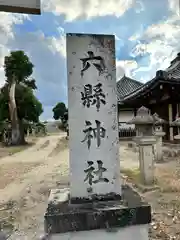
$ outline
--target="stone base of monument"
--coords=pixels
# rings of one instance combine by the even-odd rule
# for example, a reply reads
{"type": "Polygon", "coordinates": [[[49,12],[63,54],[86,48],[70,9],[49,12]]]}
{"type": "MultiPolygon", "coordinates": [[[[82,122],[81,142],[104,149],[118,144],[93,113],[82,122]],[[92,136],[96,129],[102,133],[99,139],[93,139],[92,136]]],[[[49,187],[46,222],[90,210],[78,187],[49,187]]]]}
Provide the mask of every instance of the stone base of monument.
{"type": "Polygon", "coordinates": [[[70,198],[69,189],[52,190],[49,199],[47,210],[45,214],[45,232],[50,234],[50,240],[56,240],[61,239],[65,240],[92,239],[96,238],[106,240],[117,240],[121,239],[132,240],[148,240],[148,232],[149,224],[151,221],[151,207],[142,201],[139,195],[128,186],[126,185],[122,187],[122,200],[106,201],[95,201],[90,203],[72,204],[70,198]]]}

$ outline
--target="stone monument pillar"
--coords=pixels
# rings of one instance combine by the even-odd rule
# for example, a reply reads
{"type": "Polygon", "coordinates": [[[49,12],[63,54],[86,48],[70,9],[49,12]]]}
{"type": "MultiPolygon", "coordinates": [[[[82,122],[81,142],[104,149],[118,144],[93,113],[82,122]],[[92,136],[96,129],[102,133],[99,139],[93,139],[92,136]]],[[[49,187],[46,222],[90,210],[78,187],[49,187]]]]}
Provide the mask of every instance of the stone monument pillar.
{"type": "Polygon", "coordinates": [[[119,149],[118,138],[117,102],[116,93],[116,81],[114,81],[116,77],[114,54],[115,54],[113,36],[108,37],[103,39],[103,37],[96,38],[92,41],[88,36],[67,35],[67,59],[69,95],[68,101],[69,123],[69,129],[71,136],[69,140],[70,154],[70,184],[71,202],[84,201],[92,200],[97,198],[120,199],[121,193],[120,174],[119,157],[118,153],[119,149]],[[110,43],[110,47],[106,46],[103,45],[110,43]],[[89,46],[91,41],[95,43],[89,46]],[[102,45],[99,41],[103,41],[102,45]],[[95,47],[97,44],[97,51],[95,47]]]}
{"type": "Polygon", "coordinates": [[[151,220],[151,209],[149,205],[141,202],[140,197],[136,194],[127,186],[121,186],[120,175],[118,131],[117,110],[116,87],[115,48],[115,36],[109,35],[67,34],[67,61],[68,83],[68,92],[69,98],[68,103],[69,125],[70,177],[70,189],[58,189],[52,190],[49,199],[48,207],[45,216],[45,231],[50,234],[52,240],[60,239],[65,240],[72,240],[85,239],[92,240],[93,238],[119,240],[119,239],[138,240],[148,240],[148,224],[151,220]]]}
{"type": "Polygon", "coordinates": [[[146,185],[150,185],[154,183],[154,153],[153,148],[156,141],[155,137],[153,135],[153,128],[154,120],[150,113],[148,109],[143,106],[142,107],[138,109],[137,114],[129,123],[134,123],[137,131],[137,135],[134,139],[139,148],[139,164],[140,172],[142,183],[146,185]]]}
{"type": "Polygon", "coordinates": [[[165,134],[164,130],[163,132],[163,127],[161,126],[166,123],[165,120],[164,120],[160,118],[159,117],[157,113],[155,113],[154,115],[153,113],[154,123],[154,134],[156,138],[155,151],[155,158],[156,162],[162,162],[163,160],[163,152],[162,148],[163,146],[162,139],[165,134]]]}

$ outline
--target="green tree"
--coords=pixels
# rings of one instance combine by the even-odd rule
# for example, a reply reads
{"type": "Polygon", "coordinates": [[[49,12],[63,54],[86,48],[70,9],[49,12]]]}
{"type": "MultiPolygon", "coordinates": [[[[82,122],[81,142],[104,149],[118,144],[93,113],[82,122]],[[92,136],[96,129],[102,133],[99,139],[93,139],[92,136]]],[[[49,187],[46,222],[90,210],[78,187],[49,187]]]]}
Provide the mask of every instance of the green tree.
{"type": "Polygon", "coordinates": [[[66,105],[62,102],[58,102],[60,103],[57,103],[55,107],[54,107],[52,111],[53,111],[53,118],[56,120],[62,119],[61,120],[64,118],[65,111],[66,113],[67,111],[66,105]]]}
{"type": "MultiPolygon", "coordinates": [[[[40,107],[40,104],[34,96],[32,90],[32,89],[36,89],[35,79],[30,79],[30,77],[33,72],[33,65],[30,61],[27,55],[22,51],[14,51],[9,54],[11,55],[5,57],[4,63],[4,67],[6,79],[5,91],[8,91],[8,101],[4,100],[8,105],[9,113],[8,117],[11,121],[12,133],[11,140],[13,145],[17,145],[22,143],[23,139],[21,128],[22,124],[21,119],[22,121],[22,116],[27,115],[31,110],[27,108],[27,109],[22,108],[22,112],[20,109],[23,99],[22,101],[21,98],[22,95],[30,101],[23,105],[33,108],[30,103],[34,102],[40,107]],[[17,99],[18,99],[22,102],[18,105],[17,99]],[[22,92],[22,89],[25,90],[26,94],[22,92]],[[22,115],[20,114],[24,111],[22,115]],[[30,99],[33,101],[31,102],[30,99]]],[[[36,113],[30,113],[36,118],[36,113]]],[[[5,93],[4,97],[6,98],[7,96],[5,93]]],[[[5,109],[7,110],[6,105],[5,109]]]]}
{"type": "MultiPolygon", "coordinates": [[[[18,118],[20,135],[19,144],[23,144],[25,142],[24,135],[24,126],[29,122],[34,123],[38,123],[39,121],[39,116],[42,114],[43,110],[42,105],[36,97],[34,96],[33,91],[31,88],[21,85],[16,85],[16,90],[15,88],[16,95],[15,99],[17,108],[17,114],[18,118]]],[[[11,120],[9,112],[9,89],[8,84],[4,84],[6,85],[1,89],[0,100],[0,122],[2,122],[6,120],[11,120]]]]}
{"type": "MultiPolygon", "coordinates": [[[[20,136],[19,143],[22,144],[25,142],[24,135],[24,128],[29,122],[34,123],[38,123],[39,121],[39,116],[42,114],[43,110],[42,105],[39,101],[34,95],[32,89],[26,86],[20,85],[16,85],[15,93],[16,92],[15,100],[17,108],[17,113],[19,125],[20,136]]],[[[7,120],[11,120],[9,112],[9,89],[8,84],[4,84],[6,85],[1,89],[0,100],[0,122],[4,122],[7,120]]]]}

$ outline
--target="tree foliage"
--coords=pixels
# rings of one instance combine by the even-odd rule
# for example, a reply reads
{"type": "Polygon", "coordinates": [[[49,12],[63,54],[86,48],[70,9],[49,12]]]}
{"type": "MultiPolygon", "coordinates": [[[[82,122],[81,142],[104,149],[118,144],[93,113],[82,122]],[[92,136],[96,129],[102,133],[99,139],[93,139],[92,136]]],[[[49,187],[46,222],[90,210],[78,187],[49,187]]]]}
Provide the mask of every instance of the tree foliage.
{"type": "Polygon", "coordinates": [[[9,120],[9,112],[8,108],[9,100],[9,88],[14,75],[16,79],[15,99],[17,106],[17,113],[19,120],[23,120],[22,119],[33,122],[39,122],[39,117],[43,111],[42,105],[39,101],[34,95],[33,90],[37,89],[35,79],[31,79],[30,76],[32,75],[34,66],[31,62],[26,54],[22,51],[12,51],[9,56],[6,56],[4,60],[4,68],[6,79],[6,83],[1,90],[0,99],[0,121],[1,119],[1,115],[3,119],[8,118],[9,120]]]}
{"type": "Polygon", "coordinates": [[[58,102],[60,103],[57,103],[55,107],[54,107],[52,111],[53,111],[53,118],[56,120],[62,119],[61,120],[64,118],[64,115],[67,111],[66,105],[62,102],[58,102]]]}
{"type": "MultiPolygon", "coordinates": [[[[18,116],[20,121],[23,123],[26,121],[29,122],[35,122],[33,123],[39,122],[39,116],[42,114],[43,110],[42,105],[39,101],[34,95],[31,89],[21,86],[17,86],[16,92],[17,92],[16,96],[17,110],[18,116]]],[[[3,122],[7,120],[11,121],[10,120],[9,110],[8,103],[8,92],[7,87],[5,87],[2,89],[2,93],[0,95],[0,122],[3,122]]]]}
{"type": "Polygon", "coordinates": [[[42,105],[34,95],[33,90],[37,88],[36,85],[35,79],[30,78],[33,72],[33,65],[26,54],[22,51],[14,51],[10,53],[10,55],[5,57],[4,62],[4,69],[6,78],[6,82],[1,90],[0,95],[0,122],[7,120],[11,122],[12,130],[12,144],[20,144],[24,141],[24,137],[23,124],[25,121],[32,122],[39,122],[39,117],[43,111],[42,105]]]}
{"type": "MultiPolygon", "coordinates": [[[[39,100],[35,97],[32,90],[28,87],[21,85],[16,85],[16,94],[15,98],[17,106],[17,112],[19,120],[26,120],[32,122],[39,122],[39,116],[43,113],[43,109],[42,105],[39,100]]],[[[10,120],[9,112],[9,108],[8,104],[9,100],[8,93],[8,85],[6,85],[1,89],[0,100],[0,121],[5,121],[3,120],[8,119],[10,120]]]]}
{"type": "Polygon", "coordinates": [[[11,83],[14,75],[16,77],[16,81],[18,84],[23,83],[27,86],[33,89],[36,89],[35,79],[29,79],[33,72],[33,68],[34,66],[30,61],[27,55],[22,51],[12,51],[9,56],[6,56],[4,62],[4,69],[7,83],[11,83]]]}

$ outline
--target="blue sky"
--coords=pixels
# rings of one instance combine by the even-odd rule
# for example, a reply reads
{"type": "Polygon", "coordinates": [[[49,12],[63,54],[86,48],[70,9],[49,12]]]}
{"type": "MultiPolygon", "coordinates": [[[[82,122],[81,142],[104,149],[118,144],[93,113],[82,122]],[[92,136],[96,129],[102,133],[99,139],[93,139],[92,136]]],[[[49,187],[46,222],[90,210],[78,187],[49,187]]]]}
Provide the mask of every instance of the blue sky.
{"type": "Polygon", "coordinates": [[[44,112],[41,119],[52,119],[52,109],[58,101],[63,101],[67,104],[66,55],[66,51],[65,47],[66,41],[65,36],[66,32],[93,33],[114,34],[116,37],[116,50],[117,80],[125,74],[128,76],[140,81],[145,82],[153,78],[158,69],[165,69],[180,50],[180,45],[179,41],[180,37],[180,17],[179,0],[85,0],[87,1],[79,0],[42,0],[42,16],[5,13],[0,12],[0,85],[4,84],[5,76],[4,78],[3,64],[4,56],[8,54],[11,50],[24,50],[35,66],[33,75],[36,80],[38,88],[35,94],[43,104],[44,112]]]}

